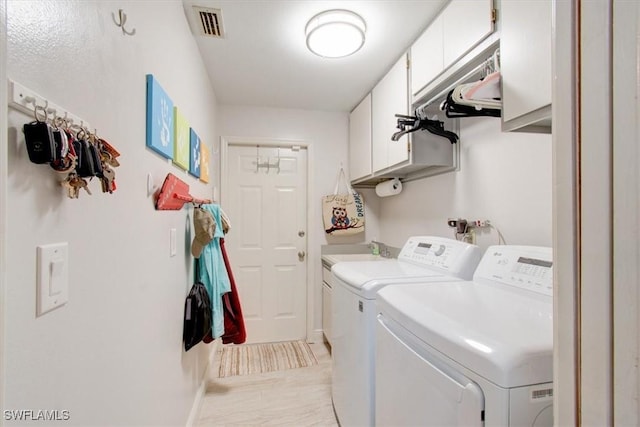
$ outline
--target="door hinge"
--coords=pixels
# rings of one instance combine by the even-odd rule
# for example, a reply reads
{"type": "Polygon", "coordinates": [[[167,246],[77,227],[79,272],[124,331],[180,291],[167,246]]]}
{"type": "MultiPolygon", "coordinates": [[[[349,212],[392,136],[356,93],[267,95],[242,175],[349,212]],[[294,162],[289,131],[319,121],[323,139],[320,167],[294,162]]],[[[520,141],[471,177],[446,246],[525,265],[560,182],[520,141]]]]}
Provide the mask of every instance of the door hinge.
{"type": "Polygon", "coordinates": [[[409,57],[407,57],[406,60],[406,68],[409,69],[410,69],[410,61],[411,61],[409,57]]]}
{"type": "Polygon", "coordinates": [[[497,20],[497,11],[495,8],[491,10],[491,22],[495,24],[497,20]]]}
{"type": "Polygon", "coordinates": [[[411,151],[411,146],[410,141],[407,141],[407,152],[410,153],[411,151]]]}

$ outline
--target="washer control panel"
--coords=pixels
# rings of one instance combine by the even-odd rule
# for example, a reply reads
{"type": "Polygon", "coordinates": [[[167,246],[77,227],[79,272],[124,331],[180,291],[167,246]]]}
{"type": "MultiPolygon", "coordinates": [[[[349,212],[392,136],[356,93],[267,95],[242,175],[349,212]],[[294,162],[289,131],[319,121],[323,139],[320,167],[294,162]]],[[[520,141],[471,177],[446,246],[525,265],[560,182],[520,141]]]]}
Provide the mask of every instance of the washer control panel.
{"type": "Polygon", "coordinates": [[[471,276],[480,258],[480,251],[477,246],[447,238],[431,236],[415,236],[409,238],[403,247],[397,259],[424,266],[434,267],[457,274],[462,273],[462,274],[471,276]]]}
{"type": "Polygon", "coordinates": [[[492,246],[487,249],[474,275],[474,280],[482,279],[496,282],[546,295],[553,296],[553,265],[551,248],[541,247],[502,245],[504,246],[492,246]]]}

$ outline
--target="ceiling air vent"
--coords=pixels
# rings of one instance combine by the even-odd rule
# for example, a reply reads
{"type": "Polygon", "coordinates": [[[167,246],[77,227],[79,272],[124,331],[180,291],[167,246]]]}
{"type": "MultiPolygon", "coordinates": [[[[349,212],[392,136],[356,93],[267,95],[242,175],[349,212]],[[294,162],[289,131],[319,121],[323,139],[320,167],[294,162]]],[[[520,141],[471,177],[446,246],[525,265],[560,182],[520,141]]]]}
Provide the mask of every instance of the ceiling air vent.
{"type": "Polygon", "coordinates": [[[201,34],[205,36],[220,38],[224,38],[224,29],[222,21],[222,13],[220,9],[200,7],[201,6],[193,6],[194,11],[201,30],[201,34]]]}

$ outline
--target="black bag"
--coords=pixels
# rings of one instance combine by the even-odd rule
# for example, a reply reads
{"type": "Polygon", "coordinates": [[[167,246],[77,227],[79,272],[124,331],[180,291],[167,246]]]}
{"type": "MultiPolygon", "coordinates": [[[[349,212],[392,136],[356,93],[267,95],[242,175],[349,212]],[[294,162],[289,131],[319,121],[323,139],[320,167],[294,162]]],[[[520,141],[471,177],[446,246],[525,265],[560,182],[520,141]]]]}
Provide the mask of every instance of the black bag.
{"type": "Polygon", "coordinates": [[[202,341],[204,337],[210,333],[212,326],[212,313],[211,300],[207,290],[203,283],[196,281],[193,285],[186,299],[185,304],[183,333],[183,337],[185,352],[202,341]]]}

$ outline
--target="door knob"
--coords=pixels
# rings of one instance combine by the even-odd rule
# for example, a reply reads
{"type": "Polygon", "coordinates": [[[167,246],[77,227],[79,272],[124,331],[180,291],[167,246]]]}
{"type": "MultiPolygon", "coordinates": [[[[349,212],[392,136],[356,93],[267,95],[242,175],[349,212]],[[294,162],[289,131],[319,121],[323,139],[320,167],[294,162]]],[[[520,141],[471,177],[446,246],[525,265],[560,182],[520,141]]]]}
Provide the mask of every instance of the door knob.
{"type": "Polygon", "coordinates": [[[304,261],[306,255],[305,251],[302,251],[298,252],[299,261],[304,261]]]}
{"type": "Polygon", "coordinates": [[[298,236],[300,237],[304,237],[305,235],[305,231],[301,230],[298,232],[298,236]]]}

